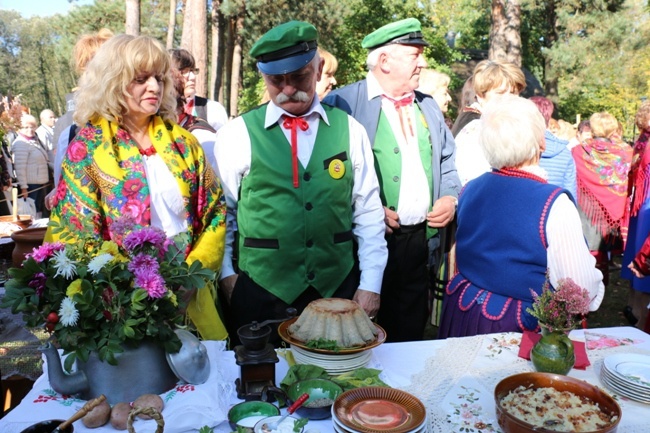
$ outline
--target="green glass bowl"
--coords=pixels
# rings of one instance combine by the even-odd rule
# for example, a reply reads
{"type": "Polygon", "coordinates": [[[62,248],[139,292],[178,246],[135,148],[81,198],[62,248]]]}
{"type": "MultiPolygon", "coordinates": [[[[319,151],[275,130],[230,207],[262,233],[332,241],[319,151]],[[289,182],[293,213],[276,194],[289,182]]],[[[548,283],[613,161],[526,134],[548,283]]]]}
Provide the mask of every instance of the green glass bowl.
{"type": "Polygon", "coordinates": [[[229,410],[228,415],[229,424],[233,431],[237,431],[238,426],[245,428],[248,433],[253,433],[253,429],[256,423],[260,420],[268,417],[280,415],[280,409],[276,406],[270,403],[261,401],[246,401],[235,405],[229,410]]]}
{"type": "Polygon", "coordinates": [[[343,389],[331,380],[316,378],[302,380],[294,383],[288,388],[287,395],[290,402],[294,402],[302,395],[306,393],[309,394],[309,398],[296,412],[299,416],[313,420],[325,419],[331,416],[331,406],[339,395],[343,393],[343,389]]]}

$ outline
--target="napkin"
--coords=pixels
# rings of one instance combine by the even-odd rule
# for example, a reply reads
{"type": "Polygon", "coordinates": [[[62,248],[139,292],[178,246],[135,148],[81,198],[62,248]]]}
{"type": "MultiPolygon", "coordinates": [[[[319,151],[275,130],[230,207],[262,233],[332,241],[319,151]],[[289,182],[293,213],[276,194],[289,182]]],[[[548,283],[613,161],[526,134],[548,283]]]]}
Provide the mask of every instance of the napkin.
{"type": "MultiPolygon", "coordinates": [[[[525,359],[530,360],[530,353],[532,348],[537,342],[541,338],[541,334],[529,331],[524,331],[519,350],[518,356],[525,359]]],[[[583,342],[571,340],[573,344],[575,353],[576,361],[573,368],[584,370],[590,365],[591,365],[586,352],[585,343],[583,342]]]]}

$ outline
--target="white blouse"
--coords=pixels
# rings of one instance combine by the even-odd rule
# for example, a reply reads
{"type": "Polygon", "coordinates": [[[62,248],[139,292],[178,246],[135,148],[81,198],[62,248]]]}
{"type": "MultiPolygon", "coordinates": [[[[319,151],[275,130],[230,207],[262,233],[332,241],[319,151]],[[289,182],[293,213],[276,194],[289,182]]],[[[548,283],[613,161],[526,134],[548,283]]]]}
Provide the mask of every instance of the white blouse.
{"type": "Polygon", "coordinates": [[[184,202],[180,189],[176,180],[162,158],[157,153],[150,156],[143,156],[145,170],[150,193],[151,225],[164,230],[167,237],[171,237],[183,232],[187,231],[188,227],[184,202]]]}
{"type": "MultiPolygon", "coordinates": [[[[595,257],[591,255],[583,234],[580,218],[576,207],[566,194],[561,194],[554,202],[550,209],[546,227],[546,231],[548,243],[547,254],[547,261],[549,272],[549,279],[552,286],[556,286],[559,279],[570,278],[581,287],[585,288],[590,293],[590,311],[596,311],[604,298],[605,289],[602,273],[595,267],[596,263],[595,257]]],[[[521,168],[543,178],[547,177],[546,172],[540,167],[535,165],[521,168]]]]}

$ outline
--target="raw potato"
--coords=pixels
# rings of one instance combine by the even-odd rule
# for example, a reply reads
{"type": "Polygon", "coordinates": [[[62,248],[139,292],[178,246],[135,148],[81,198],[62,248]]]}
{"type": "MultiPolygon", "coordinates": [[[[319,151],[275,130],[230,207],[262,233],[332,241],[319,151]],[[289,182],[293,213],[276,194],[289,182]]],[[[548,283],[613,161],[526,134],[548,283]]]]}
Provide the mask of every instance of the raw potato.
{"type": "Polygon", "coordinates": [[[129,403],[121,402],[114,405],[111,411],[110,422],[112,427],[118,430],[127,430],[127,422],[128,416],[132,408],[129,403]]]}
{"type": "Polygon", "coordinates": [[[85,427],[90,428],[96,428],[105,425],[109,421],[111,414],[111,408],[109,403],[104,400],[99,405],[94,408],[82,418],[82,422],[85,427]]]}
{"type": "MultiPolygon", "coordinates": [[[[137,398],[133,403],[133,408],[145,408],[152,407],[158,411],[158,412],[162,412],[164,405],[162,398],[158,395],[154,394],[144,394],[137,398]]],[[[138,418],[145,419],[153,419],[148,415],[142,413],[137,415],[138,418]]]]}

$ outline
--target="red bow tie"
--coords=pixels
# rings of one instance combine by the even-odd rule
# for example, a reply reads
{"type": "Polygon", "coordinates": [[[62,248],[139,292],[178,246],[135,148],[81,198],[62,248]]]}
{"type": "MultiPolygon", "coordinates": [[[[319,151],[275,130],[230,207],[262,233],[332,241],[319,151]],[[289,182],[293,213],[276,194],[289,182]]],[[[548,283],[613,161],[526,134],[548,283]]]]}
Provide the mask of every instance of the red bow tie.
{"type": "Polygon", "coordinates": [[[385,98],[392,102],[398,112],[400,108],[409,106],[413,103],[414,99],[414,94],[411,93],[411,94],[401,99],[395,99],[390,97],[386,95],[381,95],[385,98]]]}
{"type": "Polygon", "coordinates": [[[283,116],[284,118],[282,125],[286,129],[291,129],[291,143],[292,161],[293,183],[294,188],[299,188],[298,169],[297,146],[297,134],[298,128],[303,131],[308,130],[309,126],[306,120],[302,117],[295,117],[283,116]]]}
{"type": "Polygon", "coordinates": [[[412,92],[411,94],[401,99],[397,100],[386,95],[382,95],[382,97],[392,102],[399,116],[401,128],[404,136],[407,136],[403,118],[405,115],[407,120],[409,131],[411,136],[415,136],[414,135],[413,127],[411,123],[411,117],[409,113],[403,113],[403,108],[412,106],[414,99],[414,95],[412,92]]]}

